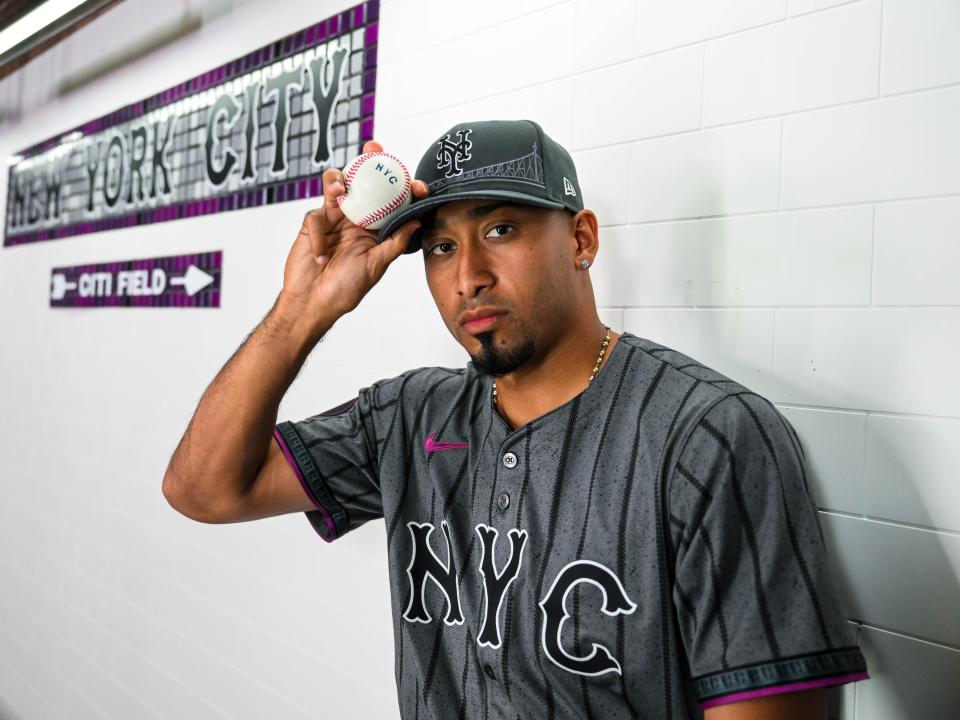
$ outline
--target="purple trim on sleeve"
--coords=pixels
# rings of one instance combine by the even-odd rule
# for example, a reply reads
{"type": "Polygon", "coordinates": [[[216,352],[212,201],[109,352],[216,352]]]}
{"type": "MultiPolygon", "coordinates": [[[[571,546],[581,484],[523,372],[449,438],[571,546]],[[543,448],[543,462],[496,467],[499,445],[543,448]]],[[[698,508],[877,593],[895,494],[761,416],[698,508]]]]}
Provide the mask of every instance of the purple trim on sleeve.
{"type": "Polygon", "coordinates": [[[326,542],[331,542],[337,538],[336,530],[332,519],[328,512],[317,500],[305,480],[299,467],[295,461],[289,449],[278,430],[275,427],[274,436],[305,492],[317,508],[322,515],[330,534],[329,539],[318,532],[317,534],[326,542]]]}
{"type": "Polygon", "coordinates": [[[820,678],[812,680],[796,682],[731,694],[711,699],[701,704],[702,710],[715,706],[782,693],[839,685],[870,678],[866,671],[844,675],[820,678]]]}

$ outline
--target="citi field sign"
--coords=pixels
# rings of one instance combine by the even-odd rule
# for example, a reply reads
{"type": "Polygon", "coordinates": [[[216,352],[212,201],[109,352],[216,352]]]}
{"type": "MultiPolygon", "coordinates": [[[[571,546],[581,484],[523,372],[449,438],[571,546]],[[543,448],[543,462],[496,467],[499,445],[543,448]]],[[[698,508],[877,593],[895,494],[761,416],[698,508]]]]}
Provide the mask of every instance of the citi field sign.
{"type": "Polygon", "coordinates": [[[10,157],[5,215],[4,246],[14,245],[283,202],[322,194],[319,175],[328,166],[342,167],[360,153],[364,142],[372,138],[379,8],[378,0],[369,0],[214,69],[40,143],[10,157]]]}

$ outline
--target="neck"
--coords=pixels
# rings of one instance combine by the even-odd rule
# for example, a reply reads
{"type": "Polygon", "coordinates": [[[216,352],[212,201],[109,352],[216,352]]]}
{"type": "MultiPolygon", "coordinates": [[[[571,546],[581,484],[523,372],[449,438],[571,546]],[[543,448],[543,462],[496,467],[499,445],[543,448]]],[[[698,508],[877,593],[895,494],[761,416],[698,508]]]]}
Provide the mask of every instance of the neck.
{"type": "MultiPolygon", "coordinates": [[[[497,389],[497,411],[510,427],[517,428],[547,413],[572,399],[585,389],[598,357],[606,331],[598,316],[594,315],[566,334],[556,343],[514,372],[496,379],[497,389]]],[[[606,363],[620,335],[612,331],[600,368],[606,363]]]]}

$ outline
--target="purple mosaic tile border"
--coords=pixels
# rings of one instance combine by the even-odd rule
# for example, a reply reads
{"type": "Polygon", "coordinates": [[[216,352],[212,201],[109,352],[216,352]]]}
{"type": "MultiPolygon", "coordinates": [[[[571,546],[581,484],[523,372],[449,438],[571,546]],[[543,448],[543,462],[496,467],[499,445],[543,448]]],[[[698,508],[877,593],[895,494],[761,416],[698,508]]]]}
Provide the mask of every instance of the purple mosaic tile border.
{"type": "Polygon", "coordinates": [[[54,268],[51,272],[51,286],[50,307],[220,307],[222,264],[222,250],[210,252],[54,268]],[[137,294],[130,289],[131,283],[127,284],[126,292],[120,290],[121,274],[126,274],[126,280],[132,280],[138,271],[150,273],[158,267],[166,278],[164,290],[156,294],[137,294]],[[98,274],[109,275],[111,292],[107,294],[93,294],[81,295],[84,275],[89,279],[85,285],[88,290],[92,287],[91,276],[98,274]],[[205,285],[191,295],[181,282],[192,265],[195,273],[204,272],[210,278],[201,280],[205,285]],[[173,280],[180,280],[181,284],[173,284],[173,280]]]}
{"type": "Polygon", "coordinates": [[[81,234],[119,229],[135,226],[201,216],[221,212],[261,206],[322,195],[321,179],[318,175],[263,187],[239,191],[227,195],[168,205],[117,216],[45,230],[8,236],[5,244],[12,245],[65,238],[81,234]]]}
{"type": "MultiPolygon", "coordinates": [[[[361,99],[360,145],[373,138],[376,80],[377,45],[379,30],[379,0],[369,0],[245,55],[146,99],[131,104],[34,145],[19,153],[25,159],[56,147],[64,137],[78,131],[85,135],[99,132],[218,85],[317,45],[345,31],[364,27],[366,72],[362,76],[363,95],[361,99]]],[[[319,196],[323,194],[319,175],[308,178],[298,178],[206,198],[133,211],[125,214],[59,227],[5,235],[4,247],[65,238],[87,233],[118,229],[319,196]]],[[[14,169],[11,165],[9,177],[12,184],[14,169]]]]}

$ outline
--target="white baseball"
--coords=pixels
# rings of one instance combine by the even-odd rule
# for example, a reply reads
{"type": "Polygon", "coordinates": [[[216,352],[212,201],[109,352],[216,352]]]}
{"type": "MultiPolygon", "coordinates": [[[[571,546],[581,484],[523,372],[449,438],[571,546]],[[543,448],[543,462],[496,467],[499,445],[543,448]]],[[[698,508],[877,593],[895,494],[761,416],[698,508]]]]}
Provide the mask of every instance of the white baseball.
{"type": "Polygon", "coordinates": [[[373,230],[383,227],[392,215],[410,204],[412,195],[410,174],[402,162],[392,154],[381,152],[372,152],[359,155],[343,170],[345,193],[337,197],[338,205],[346,217],[361,228],[373,230]]]}

